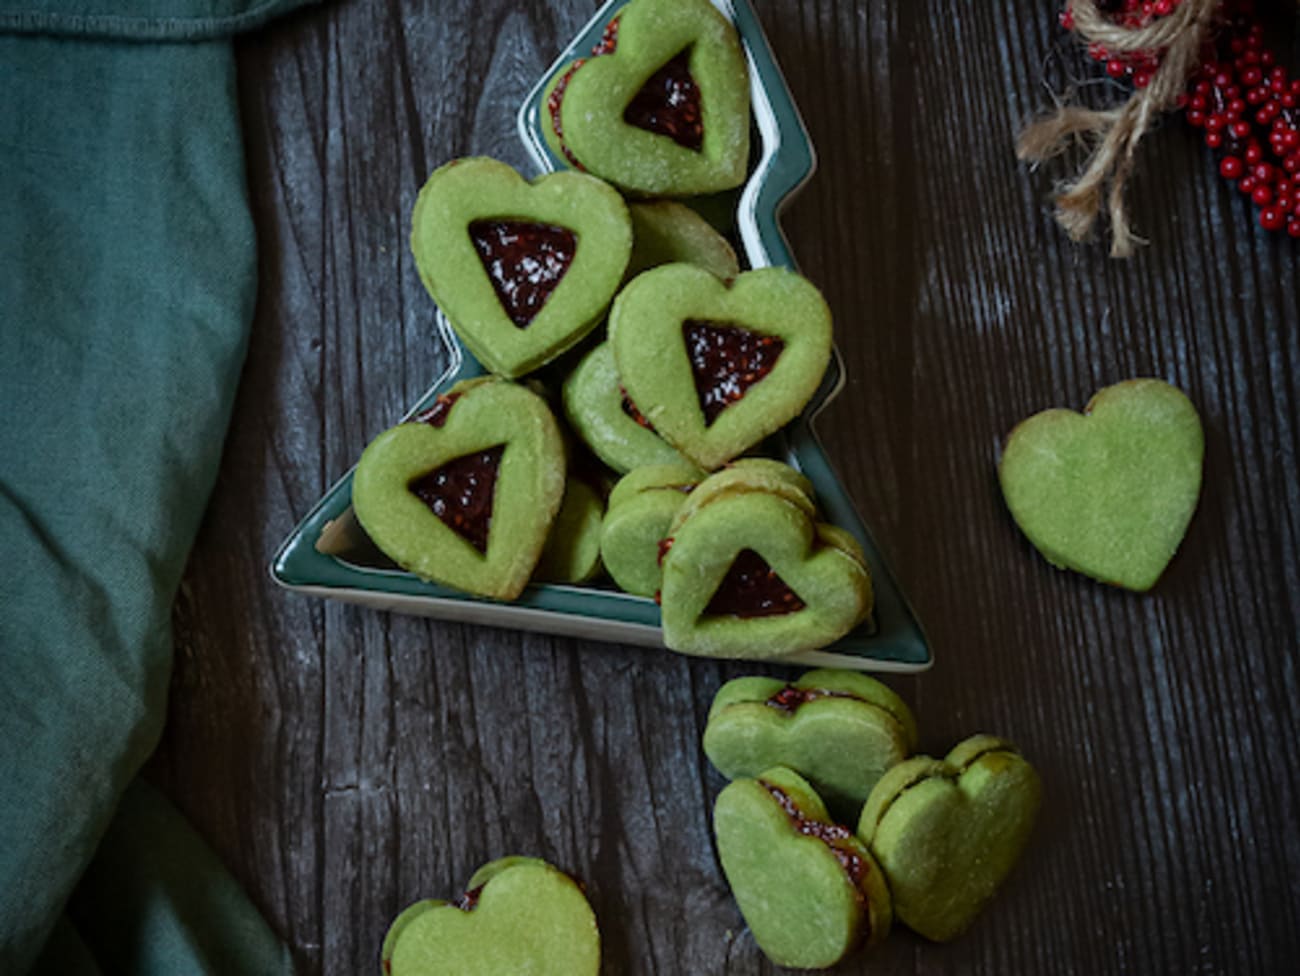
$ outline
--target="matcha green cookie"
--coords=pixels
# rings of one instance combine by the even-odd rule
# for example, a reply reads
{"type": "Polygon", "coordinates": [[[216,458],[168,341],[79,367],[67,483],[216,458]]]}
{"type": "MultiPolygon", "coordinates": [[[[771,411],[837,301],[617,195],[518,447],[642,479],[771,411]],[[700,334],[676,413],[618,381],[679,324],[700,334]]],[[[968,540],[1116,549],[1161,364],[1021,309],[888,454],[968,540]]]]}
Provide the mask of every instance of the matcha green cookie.
{"type": "Polygon", "coordinates": [[[834,965],[860,946],[877,944],[888,935],[892,915],[889,889],[878,865],[865,845],[847,828],[831,822],[820,799],[807,782],[790,770],[776,766],[755,779],[737,779],[720,792],[714,808],[714,828],[722,867],[739,907],[759,947],[776,965],[804,969],[823,969],[834,965]]]}
{"type": "Polygon", "coordinates": [[[661,200],[628,204],[633,226],[633,250],[624,279],[629,280],[644,271],[664,264],[685,263],[701,267],[724,281],[733,280],[740,272],[737,256],[730,243],[707,221],[690,207],[673,201],[661,200]]]}
{"type": "Polygon", "coordinates": [[[608,27],[592,58],[575,61],[558,73],[542,95],[541,109],[545,138],[556,155],[633,193],[654,196],[691,196],[727,189],[744,183],[749,157],[749,81],[745,58],[734,27],[706,0],[631,0],[608,27]]]}
{"type": "Polygon", "coordinates": [[[643,273],[624,288],[612,307],[609,325],[617,371],[633,404],[663,438],[698,466],[712,470],[749,449],[799,414],[819,386],[831,354],[831,315],[821,295],[806,279],[784,268],[769,267],[741,274],[730,287],[700,267],[671,263],[643,273]]]}
{"type": "Polygon", "coordinates": [[[613,490],[601,537],[601,557],[612,579],[624,591],[635,595],[652,597],[659,591],[661,576],[659,561],[660,543],[668,534],[668,528],[676,512],[699,481],[700,473],[691,466],[678,464],[638,468],[620,480],[613,490]]]}
{"type": "Polygon", "coordinates": [[[775,764],[790,767],[808,779],[831,808],[843,816],[856,818],[872,788],[887,769],[904,760],[916,746],[916,727],[913,715],[901,698],[881,682],[855,671],[818,670],[804,674],[793,684],[767,677],[741,677],[725,683],[714,698],[703,738],[703,750],[710,761],[726,778],[753,777],[775,764]]]}
{"type": "Polygon", "coordinates": [[[776,494],[758,491],[740,491],[722,494],[687,517],[666,542],[662,561],[661,614],[665,646],[680,652],[706,656],[762,658],[786,655],[827,646],[847,633],[870,613],[872,584],[861,557],[841,549],[842,536],[825,537],[806,511],[776,494]]]}
{"type": "Polygon", "coordinates": [[[1180,390],[1157,379],[1139,379],[1120,383],[1097,392],[1082,414],[1058,408],[1029,417],[1012,431],[999,464],[999,476],[1008,507],[1021,530],[1053,565],[1077,571],[1104,582],[1140,592],[1150,589],[1161,576],[1185,534],[1200,493],[1205,438],[1196,409],[1180,390]]]}
{"type": "Polygon", "coordinates": [[[598,575],[601,567],[600,552],[604,506],[597,491],[584,480],[571,475],[568,479],[562,501],[534,574],[536,580],[560,583],[578,583],[587,581],[598,575]]]}
{"type": "Polygon", "coordinates": [[[414,210],[411,243],[421,279],[469,351],[488,369],[509,379],[523,375],[553,359],[582,339],[599,323],[620,283],[631,251],[631,220],[620,195],[611,187],[594,177],[573,172],[544,175],[528,183],[507,165],[486,157],[455,160],[435,170],[421,190],[414,210]]]}
{"type": "Polygon", "coordinates": [[[889,880],[896,916],[919,934],[936,941],[949,941],[968,927],[1011,870],[1028,840],[1039,808],[1041,788],[1037,773],[1010,744],[992,736],[972,736],[954,748],[942,762],[920,756],[903,762],[886,773],[873,790],[861,815],[858,834],[868,843],[889,880]]]}
{"type": "Polygon", "coordinates": [[[613,352],[608,343],[602,343],[589,350],[563,383],[562,396],[565,414],[573,429],[583,441],[605,464],[622,474],[646,465],[685,464],[687,460],[653,430],[632,404],[624,391],[615,366],[613,352]]]}
{"type": "Polygon", "coordinates": [[[352,501],[356,517],[372,541],[394,562],[418,575],[477,595],[513,600],[528,582],[562,499],[565,483],[565,457],[559,429],[544,401],[526,388],[498,379],[477,379],[456,385],[424,413],[379,435],[365,450],[352,477],[352,501]]]}
{"type": "Polygon", "coordinates": [[[510,857],[483,866],[469,881],[465,894],[452,903],[434,900],[419,901],[398,915],[382,944],[381,973],[388,976],[596,976],[600,967],[599,933],[594,915],[580,887],[569,877],[543,861],[534,858],[510,857]]]}
{"type": "Polygon", "coordinates": [[[678,510],[668,534],[672,534],[698,509],[723,495],[733,495],[748,492],[763,492],[775,495],[792,504],[812,518],[816,512],[813,486],[805,476],[779,461],[765,458],[742,458],[731,462],[702,481],[678,510]]]}

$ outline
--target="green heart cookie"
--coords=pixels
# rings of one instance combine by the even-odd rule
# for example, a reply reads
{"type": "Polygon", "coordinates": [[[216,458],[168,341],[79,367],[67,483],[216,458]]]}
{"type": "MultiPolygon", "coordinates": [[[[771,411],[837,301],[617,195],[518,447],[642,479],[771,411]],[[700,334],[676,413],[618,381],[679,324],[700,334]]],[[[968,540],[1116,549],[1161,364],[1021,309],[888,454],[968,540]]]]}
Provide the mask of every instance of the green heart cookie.
{"type": "Polygon", "coordinates": [[[730,243],[702,216],[689,207],[675,201],[662,200],[628,204],[633,226],[633,249],[624,280],[630,280],[642,272],[661,265],[673,263],[687,263],[703,268],[724,281],[733,280],[740,272],[737,256],[730,243]]]}
{"type": "Polygon", "coordinates": [[[725,683],[714,698],[703,738],[703,750],[710,761],[726,778],[753,777],[775,764],[790,767],[809,780],[829,806],[840,815],[856,819],[873,786],[889,768],[904,760],[916,746],[916,725],[912,713],[899,696],[881,682],[855,671],[818,670],[804,674],[793,684],[767,677],[741,677],[725,683]]]}
{"type": "Polygon", "coordinates": [[[972,736],[954,748],[942,762],[920,756],[903,762],[886,773],[873,790],[860,818],[858,834],[868,843],[889,880],[896,916],[919,934],[935,941],[949,941],[968,927],[1011,870],[1028,840],[1039,808],[1041,788],[1036,772],[1009,743],[992,736],[972,736]]]}
{"type": "Polygon", "coordinates": [[[1194,407],[1180,390],[1158,379],[1139,379],[1120,383],[1097,392],[1082,414],[1058,408],[1030,417],[1011,432],[999,465],[999,476],[1008,507],[1021,530],[1053,565],[1077,571],[1101,581],[1141,592],[1150,589],[1161,576],[1185,534],[1199,497],[1204,449],[1202,426],[1194,407]]]}
{"type": "Polygon", "coordinates": [[[421,576],[468,592],[501,599],[513,599],[527,584],[565,490],[565,457],[559,429],[544,401],[526,388],[500,380],[480,379],[458,384],[418,419],[398,425],[377,437],[364,451],[353,476],[352,501],[356,517],[375,544],[399,565],[421,576]]]}
{"type": "Polygon", "coordinates": [[[768,458],[742,458],[731,462],[725,467],[711,474],[695,487],[686,501],[678,510],[669,528],[668,536],[674,534],[695,511],[723,495],[734,495],[749,492],[763,492],[775,495],[794,505],[811,518],[817,514],[812,483],[803,475],[787,465],[768,458]]]}
{"type": "Polygon", "coordinates": [[[582,479],[571,475],[568,479],[562,502],[533,575],[536,580],[560,583],[578,583],[587,581],[598,575],[601,567],[600,550],[604,505],[596,489],[582,479]]]}
{"type": "Polygon", "coordinates": [[[488,370],[511,379],[532,371],[574,345],[599,323],[621,281],[631,250],[631,221],[623,201],[613,188],[593,177],[573,172],[544,175],[528,183],[507,165],[486,157],[455,160],[435,170],[421,190],[414,210],[411,243],[422,281],[466,346],[488,370]]]}
{"type": "Polygon", "coordinates": [[[679,464],[650,466],[636,469],[619,481],[610,496],[609,509],[602,531],[601,557],[611,577],[620,588],[629,594],[652,597],[660,590],[659,542],[668,535],[668,528],[675,514],[699,481],[700,473],[692,466],[679,464]]]}
{"type": "Polygon", "coordinates": [[[613,350],[607,342],[602,342],[587,353],[564,381],[562,392],[564,411],[571,426],[583,441],[605,463],[622,474],[646,465],[687,464],[686,459],[642,422],[623,390],[614,361],[613,350]]]}
{"type": "Polygon", "coordinates": [[[790,769],[778,767],[766,771],[757,779],[737,779],[720,792],[714,808],[714,828],[722,867],[739,907],[759,947],[777,965],[818,970],[834,965],[860,946],[877,944],[887,936],[892,918],[890,895],[885,878],[868,849],[849,829],[831,822],[820,799],[808,783],[790,769]]]}
{"type": "Polygon", "coordinates": [[[633,0],[622,9],[589,59],[573,62],[555,76],[542,95],[543,135],[555,154],[633,193],[655,196],[682,196],[709,193],[741,185],[745,178],[749,155],[749,88],[747,64],[734,27],[706,0],[633,0]]]}
{"type": "Polygon", "coordinates": [[[543,861],[533,858],[508,857],[484,866],[470,880],[465,894],[453,903],[434,900],[419,901],[398,915],[384,940],[381,958],[383,976],[596,976],[600,967],[599,934],[595,918],[579,886],[569,877],[543,861]]]}
{"type": "Polygon", "coordinates": [[[741,274],[730,287],[706,271],[686,264],[672,264],[645,271],[623,289],[612,307],[609,328],[617,370],[632,401],[659,434],[697,465],[710,470],[741,454],[797,416],[816,391],[831,354],[831,315],[821,295],[807,280],[787,269],[770,267],[741,274]]]}
{"type": "Polygon", "coordinates": [[[725,493],[693,513],[672,535],[662,561],[661,616],[665,646],[683,653],[719,657],[768,658],[824,647],[847,633],[871,611],[871,583],[862,556],[843,549],[844,536],[823,534],[805,511],[777,495],[759,491],[725,493]]]}

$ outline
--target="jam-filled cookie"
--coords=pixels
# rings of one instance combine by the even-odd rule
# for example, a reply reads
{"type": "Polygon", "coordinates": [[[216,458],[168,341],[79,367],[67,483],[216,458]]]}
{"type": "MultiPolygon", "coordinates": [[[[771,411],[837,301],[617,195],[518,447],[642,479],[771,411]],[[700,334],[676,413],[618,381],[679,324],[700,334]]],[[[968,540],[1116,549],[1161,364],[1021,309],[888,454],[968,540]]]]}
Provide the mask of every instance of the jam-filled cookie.
{"type": "Polygon", "coordinates": [[[703,751],[716,768],[729,779],[757,776],[773,765],[789,766],[809,780],[832,811],[855,822],[873,786],[889,768],[904,760],[916,746],[916,721],[904,701],[882,682],[858,672],[825,669],[808,672],[792,683],[771,677],[740,677],[725,683],[714,698],[703,738],[703,751]]]}
{"type": "Polygon", "coordinates": [[[459,383],[422,414],[379,435],[364,451],[353,476],[352,498],[355,515],[373,542],[397,564],[421,576],[471,593],[501,599],[513,599],[527,585],[565,490],[565,453],[560,431],[544,400],[526,388],[490,377],[459,383]]]}
{"type": "Polygon", "coordinates": [[[452,902],[432,899],[417,902],[399,914],[390,927],[380,951],[382,976],[515,976],[526,973],[535,976],[596,976],[600,968],[600,941],[596,919],[579,885],[572,878],[538,858],[506,857],[483,866],[471,878],[464,893],[452,902]]]}
{"type": "MultiPolygon", "coordinates": [[[[739,489],[720,493],[680,520],[663,544],[661,602],[664,643],[672,650],[704,656],[766,658],[824,647],[846,634],[870,613],[872,596],[870,576],[861,550],[851,536],[818,522],[801,506],[774,492],[739,489]]],[[[707,480],[695,492],[705,491],[707,480]]]]}
{"type": "Polygon", "coordinates": [[[615,365],[613,350],[605,341],[591,349],[579,362],[564,382],[562,392],[564,411],[571,427],[583,441],[607,466],[622,474],[647,465],[689,463],[678,451],[660,437],[632,403],[621,382],[615,365]]]}
{"type": "Polygon", "coordinates": [[[411,243],[421,279],[471,353],[490,371],[510,379],[529,373],[573,346],[599,324],[622,279],[631,251],[631,220],[622,198],[611,186],[589,175],[571,172],[549,174],[527,182],[507,165],[486,157],[454,160],[433,172],[421,191],[414,210],[411,243]]]}
{"type": "Polygon", "coordinates": [[[626,191],[649,196],[683,196],[704,194],[736,187],[744,181],[749,157],[749,82],[746,61],[734,26],[707,0],[631,0],[610,24],[590,58],[576,60],[558,73],[543,94],[541,108],[545,138],[556,156],[614,183],[626,191]]]}
{"type": "Polygon", "coordinates": [[[642,273],[621,291],[610,313],[610,335],[617,371],[633,404],[660,435],[695,464],[711,470],[746,451],[798,415],[816,391],[831,357],[831,314],[819,291],[807,280],[787,269],[771,267],[743,273],[729,286],[702,268],[672,263],[642,273]]]}
{"type": "Polygon", "coordinates": [[[923,936],[936,941],[948,941],[967,929],[1013,868],[1029,838],[1040,806],[1041,786],[1037,773],[1010,742],[979,734],[960,743],[942,761],[919,755],[892,768],[875,786],[862,812],[857,832],[868,843],[889,878],[897,917],[923,936]]]}
{"type": "Polygon", "coordinates": [[[887,937],[893,916],[888,882],[865,844],[848,828],[831,821],[820,798],[803,777],[779,765],[752,779],[737,779],[722,790],[716,801],[713,820],[721,865],[741,912],[761,950],[779,966],[801,969],[829,969],[861,946],[876,945],[887,937]]]}
{"type": "Polygon", "coordinates": [[[614,582],[627,593],[650,597],[660,590],[660,543],[669,533],[669,527],[677,511],[703,475],[691,465],[671,464],[638,468],[620,480],[610,495],[608,514],[602,527],[601,554],[605,566],[614,582]]]}

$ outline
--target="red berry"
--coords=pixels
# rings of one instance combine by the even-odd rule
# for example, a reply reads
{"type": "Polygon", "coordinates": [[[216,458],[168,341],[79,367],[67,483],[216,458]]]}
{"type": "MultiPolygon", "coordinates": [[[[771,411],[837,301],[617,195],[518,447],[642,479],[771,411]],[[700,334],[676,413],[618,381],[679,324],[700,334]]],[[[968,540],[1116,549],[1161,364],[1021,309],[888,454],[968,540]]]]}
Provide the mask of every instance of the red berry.
{"type": "Polygon", "coordinates": [[[1226,179],[1234,181],[1242,177],[1244,170],[1244,165],[1241,159],[1234,156],[1225,156],[1220,163],[1220,173],[1226,179]]]}
{"type": "Polygon", "coordinates": [[[1267,186],[1260,185],[1255,187],[1251,195],[1252,202],[1257,206],[1263,207],[1268,205],[1273,202],[1273,197],[1272,190],[1267,186]]]}
{"type": "Polygon", "coordinates": [[[1266,230],[1272,231],[1280,229],[1284,226],[1285,220],[1282,210],[1276,206],[1263,208],[1260,212],[1259,217],[1260,225],[1266,230]]]}

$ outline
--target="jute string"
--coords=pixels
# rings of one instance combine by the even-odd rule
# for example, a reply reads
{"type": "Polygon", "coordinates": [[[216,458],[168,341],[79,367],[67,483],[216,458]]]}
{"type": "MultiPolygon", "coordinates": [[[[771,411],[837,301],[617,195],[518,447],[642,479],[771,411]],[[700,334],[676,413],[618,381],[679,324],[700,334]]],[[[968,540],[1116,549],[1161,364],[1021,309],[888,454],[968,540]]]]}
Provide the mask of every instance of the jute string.
{"type": "Polygon", "coordinates": [[[1104,206],[1109,217],[1112,238],[1110,254],[1114,257],[1131,257],[1136,245],[1144,242],[1133,233],[1124,203],[1124,187],[1132,172],[1139,143],[1161,114],[1175,107],[1198,63],[1203,45],[1221,0],[1185,0],[1170,14],[1139,28],[1121,27],[1101,14],[1092,0],[1072,0],[1074,28],[1083,42],[1101,44],[1111,55],[1155,50],[1162,58],[1147,87],[1136,90],[1123,105],[1102,111],[1067,104],[1027,127],[1018,138],[1017,154],[1020,159],[1037,162],[1054,156],[1080,140],[1094,147],[1078,177],[1061,185],[1055,198],[1056,218],[1072,239],[1079,241],[1089,237],[1104,206]]]}

